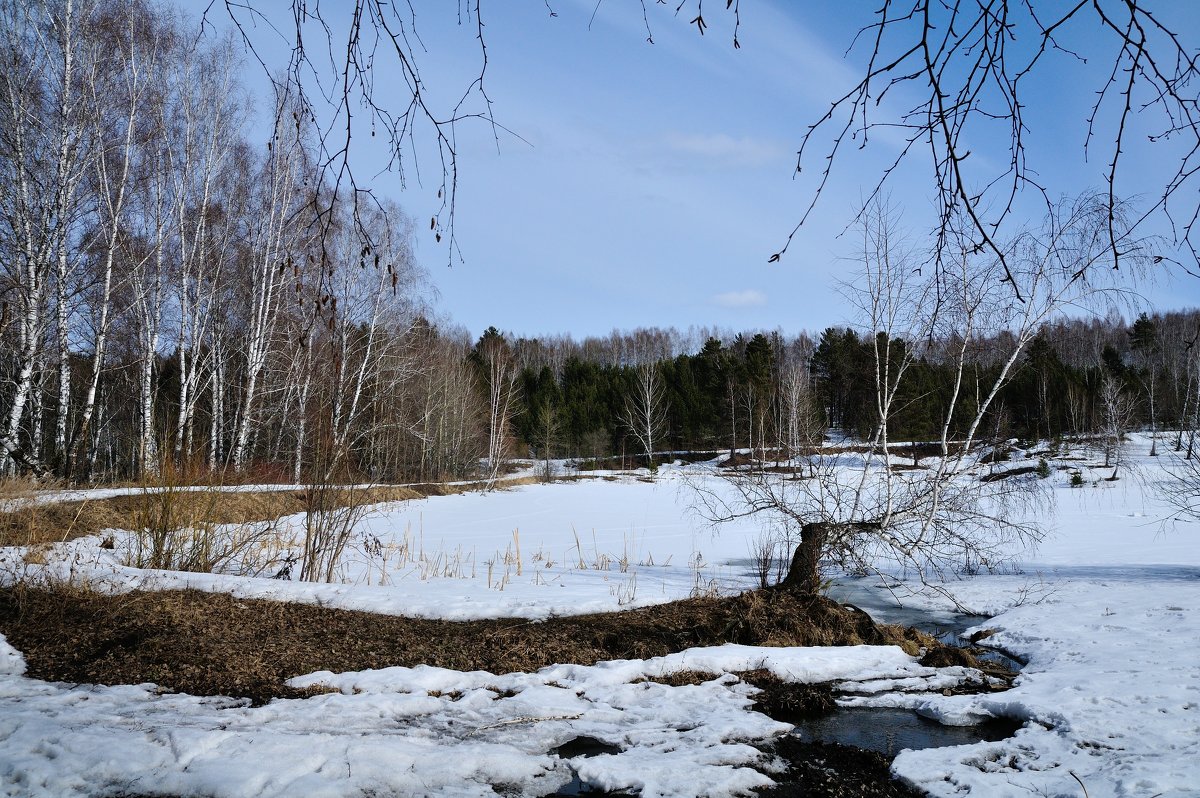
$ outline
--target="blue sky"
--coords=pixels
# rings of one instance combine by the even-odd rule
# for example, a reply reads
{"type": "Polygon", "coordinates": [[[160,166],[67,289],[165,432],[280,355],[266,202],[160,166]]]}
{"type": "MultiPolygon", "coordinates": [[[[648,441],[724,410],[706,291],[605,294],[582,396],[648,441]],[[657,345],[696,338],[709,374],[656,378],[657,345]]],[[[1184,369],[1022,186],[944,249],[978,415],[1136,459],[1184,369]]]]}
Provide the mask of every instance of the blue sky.
{"type": "MultiPolygon", "coordinates": [[[[853,271],[854,237],[839,235],[896,150],[885,139],[842,160],[816,212],[780,263],[768,264],[808,204],[810,183],[793,179],[796,149],[805,128],[857,79],[856,56],[843,57],[856,29],[870,18],[872,5],[864,2],[791,3],[756,0],[742,2],[741,49],[732,48],[732,18],[718,2],[705,8],[710,27],[703,37],[671,6],[647,2],[655,44],[647,44],[640,3],[622,0],[550,0],[555,18],[539,0],[484,3],[489,63],[486,81],[497,121],[521,137],[500,134],[499,147],[484,123],[459,126],[459,204],[456,225],[463,261],[435,242],[427,221],[437,208],[438,164],[418,149],[424,183],[380,171],[372,180],[377,191],[394,197],[417,221],[417,252],[441,295],[437,307],[476,334],[489,325],[525,335],[566,332],[580,336],[642,326],[716,325],[740,329],[816,330],[849,320],[835,281],[853,271]]],[[[1030,155],[1049,165],[1043,175],[1054,193],[1072,193],[1100,184],[1103,164],[1081,158],[1082,121],[1089,110],[1091,68],[1065,62],[1037,87],[1036,99],[1054,112],[1033,118],[1030,155]]],[[[454,3],[434,3],[418,17],[423,42],[422,71],[435,96],[450,104],[478,68],[473,22],[459,26],[454,3]]],[[[917,242],[932,223],[925,161],[916,159],[897,175],[890,192],[917,242]]],[[[1200,279],[1166,277],[1143,289],[1149,307],[1168,308],[1200,304],[1200,279]]],[[[1166,8],[1186,25],[1200,25],[1194,5],[1183,0],[1166,8]]],[[[382,158],[364,146],[358,174],[378,173],[382,158]]],[[[978,158],[989,157],[989,141],[980,141],[978,158]]]]}

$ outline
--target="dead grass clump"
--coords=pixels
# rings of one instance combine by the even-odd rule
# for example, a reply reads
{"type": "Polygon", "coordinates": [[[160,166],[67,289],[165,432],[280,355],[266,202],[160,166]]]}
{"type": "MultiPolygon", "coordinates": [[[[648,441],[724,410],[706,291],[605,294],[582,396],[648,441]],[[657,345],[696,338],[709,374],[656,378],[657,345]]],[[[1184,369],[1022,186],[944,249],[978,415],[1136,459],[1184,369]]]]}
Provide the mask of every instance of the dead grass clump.
{"type": "Polygon", "coordinates": [[[111,684],[155,683],[167,688],[200,695],[232,695],[260,701],[296,694],[282,683],[291,677],[320,670],[343,671],[424,664],[466,671],[529,672],[557,663],[591,664],[603,660],[662,656],[688,648],[733,642],[751,645],[814,645],[895,644],[915,649],[915,633],[872,623],[868,617],[823,598],[798,596],[774,589],[732,597],[693,599],[622,612],[550,619],[542,622],[508,619],[466,622],[413,619],[188,591],[137,592],[111,597],[76,588],[20,585],[0,590],[0,631],[25,655],[31,676],[58,681],[111,684]]]}
{"type": "MultiPolygon", "coordinates": [[[[807,684],[787,682],[769,671],[758,668],[753,671],[740,671],[733,675],[757,689],[754,705],[756,711],[787,724],[811,718],[819,718],[834,712],[838,707],[834,694],[833,686],[826,682],[807,684]]],[[[705,671],[678,671],[641,680],[658,684],[665,684],[673,688],[706,683],[720,677],[721,673],[709,673],[705,671]]]]}
{"type": "Polygon", "coordinates": [[[107,528],[120,527],[124,522],[123,516],[113,510],[104,500],[37,505],[29,504],[9,512],[0,512],[0,546],[43,546],[97,533],[107,528]]]}
{"type": "MultiPolygon", "coordinates": [[[[7,512],[0,512],[0,546],[32,546],[56,543],[98,533],[105,529],[178,529],[185,526],[210,525],[237,525],[268,521],[305,512],[304,492],[293,490],[259,491],[227,491],[219,487],[195,488],[181,486],[160,490],[156,488],[106,499],[29,505],[7,512]]],[[[471,487],[431,484],[412,487],[386,486],[336,492],[335,502],[375,504],[463,492],[471,487]]]]}
{"type": "Polygon", "coordinates": [[[701,685],[719,677],[721,675],[705,671],[683,670],[668,674],[637,679],[632,683],[648,682],[675,687],[701,685]]]}
{"type": "Polygon", "coordinates": [[[929,667],[944,667],[959,666],[979,669],[980,663],[977,658],[965,649],[949,647],[942,647],[929,650],[920,660],[920,664],[929,667]]]}
{"type": "Polygon", "coordinates": [[[146,492],[115,497],[104,501],[122,518],[118,528],[133,529],[145,521],[167,514],[196,523],[235,524],[269,520],[300,512],[301,500],[291,491],[259,492],[226,492],[215,488],[210,490],[189,490],[158,493],[146,492]],[[169,502],[171,507],[164,507],[164,501],[169,502]]]}
{"type": "Polygon", "coordinates": [[[30,476],[19,475],[15,476],[0,477],[0,507],[6,502],[23,499],[33,496],[39,491],[46,490],[55,486],[43,481],[39,481],[30,476]]]}
{"type": "Polygon", "coordinates": [[[776,720],[789,723],[795,723],[802,720],[829,715],[837,709],[833,688],[829,683],[806,684],[785,681],[767,670],[756,670],[738,674],[741,679],[757,688],[759,692],[755,697],[754,709],[776,720]]]}
{"type": "MultiPolygon", "coordinates": [[[[831,714],[838,708],[831,683],[805,684],[785,681],[764,668],[735,673],[739,679],[756,688],[754,709],[774,719],[790,723],[831,714]]],[[[720,677],[722,675],[702,671],[687,670],[641,680],[675,687],[699,685],[720,677]]]]}

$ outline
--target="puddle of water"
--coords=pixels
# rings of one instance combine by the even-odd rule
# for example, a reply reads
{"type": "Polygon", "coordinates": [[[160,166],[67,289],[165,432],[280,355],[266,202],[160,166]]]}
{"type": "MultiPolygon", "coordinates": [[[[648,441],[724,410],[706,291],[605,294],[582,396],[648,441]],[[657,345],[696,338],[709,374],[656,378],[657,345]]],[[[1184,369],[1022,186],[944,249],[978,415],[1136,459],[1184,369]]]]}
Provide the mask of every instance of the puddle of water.
{"type": "Polygon", "coordinates": [[[553,749],[549,753],[564,759],[568,759],[581,756],[586,757],[591,757],[603,754],[618,754],[623,750],[620,746],[589,736],[579,736],[553,749]]]}
{"type": "Polygon", "coordinates": [[[951,746],[1006,739],[1014,735],[1023,723],[1006,719],[998,719],[972,726],[947,726],[922,717],[908,709],[878,708],[850,708],[839,710],[828,716],[797,722],[795,732],[803,741],[837,743],[876,751],[892,758],[903,749],[919,749],[951,746]]]}
{"type": "MultiPolygon", "coordinates": [[[[619,754],[622,750],[620,746],[589,736],[579,736],[547,752],[565,759],[577,757],[591,757],[603,754],[619,754]]],[[[627,796],[631,793],[605,791],[583,782],[575,772],[570,782],[557,790],[552,796],[592,796],[596,798],[603,796],[627,796]]]]}

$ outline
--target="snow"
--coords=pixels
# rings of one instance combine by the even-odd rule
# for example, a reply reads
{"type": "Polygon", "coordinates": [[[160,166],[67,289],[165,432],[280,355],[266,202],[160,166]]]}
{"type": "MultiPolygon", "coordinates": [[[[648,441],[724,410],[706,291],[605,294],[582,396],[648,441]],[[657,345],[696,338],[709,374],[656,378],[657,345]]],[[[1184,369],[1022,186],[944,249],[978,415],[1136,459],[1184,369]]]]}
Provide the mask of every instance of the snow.
{"type": "Polygon", "coordinates": [[[730,795],[770,782],[754,764],[770,766],[752,742],[767,740],[790,727],[749,710],[753,689],[729,674],[695,685],[675,687],[639,679],[695,668],[715,672],[761,667],[808,682],[859,677],[925,678],[940,684],[946,675],[921,666],[896,647],[767,650],[742,646],[720,646],[643,661],[606,662],[595,666],[554,666],[533,674],[464,673],[425,666],[343,674],[317,673],[291,680],[292,686],[324,686],[339,691],[301,700],[277,700],[258,708],[227,699],[158,694],[152,686],[99,687],[49,684],[13,674],[0,681],[0,780],[8,795],[91,795],[124,791],[205,796],[341,795],[494,795],[492,784],[522,794],[547,794],[577,778],[602,790],[637,790],[648,796],[730,795]],[[620,753],[560,758],[553,750],[581,736],[616,745],[620,753]]]}
{"type": "MultiPolygon", "coordinates": [[[[687,669],[715,673],[764,668],[787,680],[837,683],[847,706],[906,707],[944,723],[960,725],[1002,715],[1025,724],[1011,740],[900,753],[892,768],[898,777],[936,796],[1200,796],[1200,547],[1194,523],[1173,522],[1158,489],[1170,457],[1147,458],[1144,437],[1130,443],[1134,467],[1115,483],[1102,480],[1111,470],[1083,467],[1086,486],[1070,487],[1068,470],[1051,476],[1056,509],[1048,522],[1048,537],[1037,549],[1018,553],[1017,570],[965,577],[948,585],[959,605],[985,616],[974,629],[994,632],[983,641],[1027,662],[1012,690],[976,695],[943,695],[944,689],[976,675],[964,668],[927,669],[895,647],[781,649],[735,646],[695,649],[652,660],[554,666],[534,674],[463,673],[428,667],[301,675],[291,682],[332,692],[255,707],[229,699],[162,694],[152,685],[114,687],[50,684],[25,677],[23,657],[0,637],[0,792],[6,795],[166,794],[179,796],[434,794],[443,795],[548,794],[573,782],[656,795],[733,795],[768,782],[773,766],[754,746],[790,728],[751,710],[753,688],[727,674],[698,685],[674,687],[643,680],[687,669]],[[555,748],[583,736],[618,747],[618,753],[558,756],[555,748]]],[[[100,537],[69,542],[46,553],[47,566],[18,549],[0,550],[0,578],[72,579],[106,590],[183,587],[427,617],[546,617],[643,605],[710,590],[750,588],[749,545],[760,532],[752,519],[715,531],[691,510],[690,480],[709,480],[704,466],[664,467],[654,482],[644,474],[426,499],[375,508],[341,567],[342,584],[315,585],[229,573],[206,575],[143,571],[125,564],[127,539],[114,532],[115,549],[102,549],[100,537]]],[[[896,597],[933,617],[949,618],[957,609],[938,593],[914,593],[915,586],[896,575],[846,581],[836,588],[856,603],[887,614],[896,597]]],[[[299,530],[299,516],[280,528],[299,530]]]]}
{"type": "MultiPolygon", "coordinates": [[[[118,531],[57,545],[49,570],[24,563],[24,551],[0,549],[0,579],[49,573],[55,578],[85,579],[95,589],[119,592],[137,589],[192,589],[227,592],[242,598],[265,598],[416,617],[462,620],[502,617],[537,619],[650,605],[686,597],[698,592],[749,588],[747,539],[758,533],[753,521],[717,532],[691,510],[690,472],[668,467],[657,481],[630,476],[535,485],[378,505],[366,515],[340,567],[343,582],[325,585],[235,574],[202,574],[131,568],[132,535],[118,531]],[[113,549],[102,548],[103,537],[112,537],[113,549]]],[[[303,515],[281,518],[276,528],[289,543],[276,553],[278,558],[301,547],[303,515]]],[[[264,573],[278,572],[278,562],[264,573]]]]}
{"type": "Polygon", "coordinates": [[[1190,579],[1156,584],[1148,578],[1067,581],[1041,603],[1012,608],[982,625],[999,631],[986,641],[1029,660],[1013,690],[986,696],[894,695],[854,701],[859,705],[909,706],[941,722],[960,723],[977,716],[1005,715],[1029,721],[1012,742],[982,744],[953,751],[905,751],[895,762],[895,772],[933,795],[985,794],[995,796],[1074,794],[1079,776],[1091,796],[1170,795],[1196,794],[1200,787],[1200,669],[1195,658],[1200,647],[1200,572],[1190,579]]]}
{"type": "Polygon", "coordinates": [[[20,652],[13,648],[1,634],[0,636],[0,677],[7,676],[19,676],[25,673],[26,666],[24,659],[20,652]]]}

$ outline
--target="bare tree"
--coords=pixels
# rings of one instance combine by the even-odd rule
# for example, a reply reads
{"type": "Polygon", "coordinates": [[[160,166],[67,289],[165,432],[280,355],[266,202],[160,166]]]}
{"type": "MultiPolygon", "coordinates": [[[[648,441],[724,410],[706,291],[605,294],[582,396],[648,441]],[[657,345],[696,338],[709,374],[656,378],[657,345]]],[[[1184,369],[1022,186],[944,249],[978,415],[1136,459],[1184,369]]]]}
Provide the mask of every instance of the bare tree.
{"type": "Polygon", "coordinates": [[[1039,532],[1027,501],[1037,495],[1037,480],[979,479],[978,470],[989,448],[983,440],[983,424],[1024,351],[1043,323],[1061,310],[1103,297],[1104,288],[1078,275],[1098,259],[1107,257],[1107,235],[1094,223],[1108,212],[1102,198],[1086,197],[1051,216],[1044,230],[1032,232],[1007,247],[1005,262],[976,251],[963,236],[955,264],[923,276],[895,249],[895,221],[876,208],[865,215],[867,231],[863,274],[854,282],[864,322],[874,328],[875,426],[871,436],[851,452],[820,450],[797,459],[797,470],[813,476],[789,479],[753,466],[727,472],[734,498],[716,489],[701,490],[700,501],[705,513],[716,522],[757,513],[784,529],[788,541],[798,541],[785,585],[810,594],[820,590],[820,565],[827,561],[852,570],[871,569],[888,562],[926,579],[941,576],[949,570],[1001,566],[1018,541],[1038,540],[1039,532]],[[939,357],[953,373],[950,395],[939,402],[940,428],[937,456],[911,467],[899,467],[889,447],[889,422],[895,411],[897,393],[913,361],[923,357],[939,357]],[[1017,281],[1026,302],[1004,302],[1001,276],[1007,268],[1017,281]],[[985,341],[1000,342],[1000,349],[986,354],[980,346],[985,341]],[[976,368],[985,353],[987,369],[976,368]]]}
{"type": "Polygon", "coordinates": [[[244,216],[238,198],[243,186],[245,165],[235,159],[235,144],[239,138],[238,124],[247,116],[247,100],[235,77],[239,65],[229,39],[219,39],[203,47],[191,45],[181,47],[170,74],[172,99],[166,140],[176,200],[173,236],[173,300],[177,315],[175,349],[179,367],[178,406],[172,437],[175,458],[189,457],[192,449],[192,424],[202,384],[210,372],[210,341],[223,272],[229,267],[239,230],[232,220],[244,216]]]}
{"type": "Polygon", "coordinates": [[[324,229],[333,226],[339,203],[349,203],[352,224],[366,237],[365,213],[380,204],[369,186],[360,181],[353,168],[353,136],[367,130],[385,139],[392,155],[390,165],[405,183],[408,169],[421,173],[415,154],[423,145],[433,144],[442,176],[436,193],[441,205],[430,221],[438,242],[447,241],[450,259],[459,256],[455,229],[458,183],[457,127],[466,120],[479,120],[491,129],[498,144],[500,127],[494,119],[485,80],[488,61],[481,2],[474,0],[456,6],[457,20],[471,38],[478,64],[477,75],[459,91],[441,95],[430,91],[421,71],[425,50],[418,31],[415,7],[377,0],[356,0],[331,12],[323,6],[296,0],[288,13],[278,15],[262,5],[226,0],[209,4],[202,24],[209,24],[213,6],[222,6],[249,50],[275,84],[279,94],[294,98],[294,105],[279,112],[319,131],[316,155],[320,181],[330,190],[314,199],[311,220],[324,229]],[[283,37],[290,47],[289,61],[279,77],[263,60],[269,45],[258,36],[260,31],[289,32],[283,37]],[[390,64],[398,78],[381,83],[371,71],[382,63],[390,64]]]}
{"type": "Polygon", "coordinates": [[[58,411],[54,436],[54,456],[61,459],[65,455],[70,395],[70,295],[77,251],[73,245],[80,212],[80,193],[93,149],[87,142],[93,129],[83,88],[97,74],[97,42],[86,31],[95,0],[38,0],[30,3],[7,0],[0,4],[0,96],[0,165],[4,190],[0,195],[1,236],[9,243],[3,268],[18,319],[17,368],[14,390],[0,433],[5,469],[15,464],[41,474],[46,470],[41,461],[42,414],[35,384],[49,323],[53,321],[57,347],[58,411]],[[28,414],[30,438],[21,438],[28,414]],[[53,312],[46,308],[53,292],[53,312]]]}
{"type": "Polygon", "coordinates": [[[79,465],[80,454],[86,451],[106,354],[113,315],[114,268],[120,252],[121,235],[125,232],[127,207],[133,191],[133,171],[138,143],[138,118],[149,92],[149,71],[146,62],[153,57],[161,33],[158,26],[141,17],[141,7],[131,2],[124,12],[108,19],[103,41],[106,46],[107,58],[102,69],[87,86],[90,93],[89,103],[94,108],[95,140],[98,151],[92,160],[95,204],[97,286],[90,304],[91,354],[77,430],[73,433],[63,475],[76,479],[81,476],[79,465]]]}
{"type": "Polygon", "coordinates": [[[1010,220],[1017,226],[1018,197],[1029,190],[1051,209],[1055,199],[1038,175],[1047,171],[1027,157],[1026,139],[1034,113],[1051,114],[1054,109],[1039,107],[1035,87],[1060,65],[1098,64],[1094,104],[1078,139],[1086,157],[1105,161],[1103,199],[1110,213],[1100,220],[1108,238],[1108,263],[1115,268],[1139,250],[1130,239],[1151,216],[1165,221],[1196,264],[1197,179],[1200,174],[1200,66],[1186,32],[1169,26],[1165,12],[1144,0],[1080,2],[1058,7],[1039,2],[1009,3],[925,0],[907,3],[885,0],[854,40],[867,54],[863,77],[811,126],[801,140],[796,171],[819,163],[810,204],[774,261],[780,258],[810,214],[845,151],[863,145],[886,129],[903,136],[900,154],[878,180],[873,194],[878,194],[907,159],[927,155],[939,219],[935,263],[953,253],[952,221],[966,219],[974,245],[987,249],[1001,263],[1001,274],[1019,299],[1026,297],[999,234],[1010,220]],[[1148,142],[1164,169],[1157,177],[1159,189],[1131,220],[1123,201],[1124,156],[1148,142]],[[993,132],[1008,142],[1008,158],[971,157],[973,144],[993,132]]]}
{"type": "Polygon", "coordinates": [[[471,345],[466,332],[440,331],[427,324],[415,326],[411,343],[427,367],[405,386],[413,395],[411,402],[414,416],[408,430],[417,451],[411,459],[420,478],[440,478],[450,475],[462,476],[477,473],[479,460],[487,456],[488,430],[483,421],[486,417],[476,384],[477,369],[470,361],[471,345]]]}
{"type": "Polygon", "coordinates": [[[497,478],[508,451],[513,403],[516,397],[518,372],[507,340],[494,328],[489,328],[483,335],[473,351],[472,356],[477,365],[487,400],[486,421],[488,440],[486,461],[487,479],[492,482],[497,478]]]}
{"type": "MultiPolygon", "coordinates": [[[[1193,41],[1149,0],[1099,0],[1055,6],[1045,2],[969,2],[965,0],[885,0],[854,36],[851,52],[862,54],[862,78],[838,97],[801,137],[796,171],[815,171],[808,206],[772,261],[780,260],[812,213],[835,168],[851,150],[863,148],[874,138],[899,139],[900,153],[882,173],[870,195],[876,196],[907,161],[927,157],[938,217],[935,268],[941,268],[943,255],[954,257],[951,224],[965,219],[975,245],[989,250],[1001,263],[1001,277],[1023,298],[1003,244],[1003,231],[1021,226],[1018,198],[1027,192],[1042,199],[1049,211],[1057,194],[1039,181],[1046,170],[1031,158],[1025,142],[1034,116],[1055,112],[1041,103],[1035,86],[1063,66],[1089,65],[1096,76],[1093,105],[1077,137],[1086,158],[1103,162],[1110,263],[1119,266],[1131,233],[1152,216],[1165,221],[1196,265],[1195,227],[1200,209],[1194,188],[1200,176],[1200,111],[1196,100],[1200,74],[1193,41]],[[1129,153],[1142,144],[1154,147],[1163,170],[1157,177],[1160,189],[1124,229],[1117,221],[1129,153]],[[1007,154],[970,157],[978,142],[994,134],[1007,144],[1007,154]]],[[[323,132],[321,164],[336,196],[366,197],[351,168],[351,136],[363,123],[384,131],[398,169],[411,160],[417,138],[436,144],[443,176],[437,192],[442,204],[431,225],[454,246],[454,214],[458,173],[454,129],[464,120],[479,119],[498,132],[486,86],[488,56],[481,2],[474,0],[456,5],[457,21],[474,36],[478,70],[461,90],[444,98],[432,96],[421,76],[422,49],[413,5],[357,0],[334,13],[302,0],[292,1],[290,19],[276,19],[256,5],[226,0],[221,4],[256,57],[265,49],[255,30],[286,30],[291,55],[283,78],[323,132]],[[379,100],[370,68],[387,59],[402,77],[389,102],[379,100]],[[356,105],[367,110],[361,121],[350,112],[356,105]]],[[[674,13],[703,34],[713,21],[701,0],[681,0],[674,13]]],[[[741,1],[727,2],[734,48],[740,47],[741,1]]],[[[654,43],[646,1],[640,5],[649,43],[654,43]]]]}
{"type": "Polygon", "coordinates": [[[1110,374],[1106,374],[1101,384],[1100,394],[1101,418],[1101,437],[1105,459],[1104,466],[1114,468],[1110,479],[1116,480],[1121,463],[1124,437],[1131,425],[1135,409],[1134,403],[1125,390],[1119,379],[1110,374]]]}
{"type": "Polygon", "coordinates": [[[231,458],[235,470],[242,468],[245,462],[251,429],[256,417],[260,381],[276,333],[284,282],[288,273],[298,274],[297,260],[303,249],[297,240],[300,236],[295,224],[296,205],[302,200],[298,193],[303,180],[303,159],[302,142],[290,135],[291,130],[277,123],[258,182],[260,188],[259,201],[252,218],[250,260],[242,276],[248,283],[250,303],[248,317],[242,331],[243,394],[240,398],[231,458]]]}
{"type": "Polygon", "coordinates": [[[666,433],[667,421],[667,407],[664,383],[656,363],[647,362],[635,368],[630,393],[626,395],[622,420],[637,440],[649,465],[653,471],[655,447],[666,433]]]}

